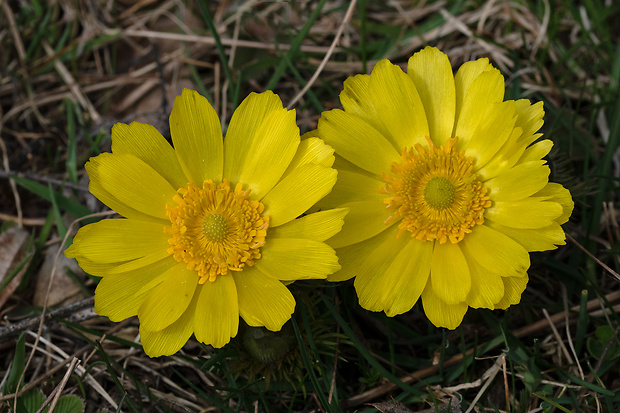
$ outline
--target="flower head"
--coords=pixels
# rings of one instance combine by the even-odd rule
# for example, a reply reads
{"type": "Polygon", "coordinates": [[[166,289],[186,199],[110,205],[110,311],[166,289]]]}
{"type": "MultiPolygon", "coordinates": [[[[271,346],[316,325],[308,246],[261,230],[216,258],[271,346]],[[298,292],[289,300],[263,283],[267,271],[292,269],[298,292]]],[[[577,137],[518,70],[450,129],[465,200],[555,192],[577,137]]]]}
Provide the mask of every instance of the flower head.
{"type": "Polygon", "coordinates": [[[140,321],[140,334],[145,351],[149,356],[169,355],[179,350],[193,334],[201,342],[220,348],[238,333],[239,315],[251,326],[263,326],[272,331],[279,330],[294,312],[295,300],[283,282],[307,279],[324,278],[340,268],[334,250],[324,242],[341,228],[346,209],[326,210],[296,219],[330,191],[336,180],[333,150],[316,137],[301,142],[294,112],[284,109],[279,98],[271,92],[249,95],[234,113],[224,141],[218,116],[206,99],[194,91],[185,90],[176,100],[169,120],[174,148],[151,126],[139,123],[117,124],[112,128],[112,151],[90,159],[86,166],[91,180],[89,190],[103,202],[126,218],[105,220],[81,228],[66,255],[77,259],[84,270],[102,278],[95,293],[95,311],[117,322],[137,314],[140,321]]]}
{"type": "Polygon", "coordinates": [[[365,308],[392,316],[409,311],[421,296],[425,314],[437,326],[456,328],[469,307],[503,309],[518,302],[528,280],[529,252],[549,250],[565,243],[565,235],[560,225],[567,221],[574,207],[570,193],[559,184],[548,182],[550,170],[543,159],[553,146],[550,140],[539,140],[543,114],[542,102],[532,105],[528,100],[504,101],[504,78],[485,58],[465,63],[454,76],[447,56],[435,48],[427,47],[410,58],[406,74],[387,60],[380,61],[370,75],[357,75],[346,80],[340,98],[344,110],[336,109],[323,113],[318,126],[318,135],[336,150],[335,168],[339,170],[339,178],[332,192],[319,203],[322,208],[345,207],[350,209],[341,232],[327,242],[337,250],[343,268],[327,278],[334,282],[354,277],[360,304],[365,308]]]}

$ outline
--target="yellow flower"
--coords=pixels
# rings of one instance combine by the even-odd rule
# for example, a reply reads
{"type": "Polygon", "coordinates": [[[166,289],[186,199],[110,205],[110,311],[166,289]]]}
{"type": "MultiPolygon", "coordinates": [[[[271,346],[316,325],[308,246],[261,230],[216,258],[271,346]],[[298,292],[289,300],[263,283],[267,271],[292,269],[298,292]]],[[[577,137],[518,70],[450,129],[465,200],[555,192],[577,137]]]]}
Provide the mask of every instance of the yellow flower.
{"type": "Polygon", "coordinates": [[[340,230],[347,209],[327,210],[295,219],[331,191],[336,179],[333,150],[316,137],[301,142],[294,111],[284,110],[281,100],[271,92],[252,94],[244,100],[233,115],[224,141],[218,116],[206,99],[194,91],[185,90],[176,100],[170,118],[173,147],[151,125],[136,123],[115,125],[112,130],[112,151],[90,159],[85,167],[91,179],[90,191],[105,204],[126,218],[105,220],[81,228],[66,255],[77,259],[83,270],[102,278],[95,292],[95,311],[117,322],[135,315],[139,317],[141,339],[146,353],[152,357],[176,353],[194,333],[198,341],[220,348],[236,335],[240,316],[251,326],[262,326],[274,331],[280,329],[294,311],[295,300],[284,283],[302,279],[322,279],[340,268],[335,252],[324,241],[340,230]]]}
{"type": "Polygon", "coordinates": [[[421,298],[425,313],[433,324],[452,329],[458,326],[468,308],[504,309],[519,302],[528,280],[529,252],[549,250],[565,243],[565,235],[560,225],[567,221],[574,207],[570,194],[562,185],[548,182],[550,170],[543,159],[553,146],[551,140],[539,140],[544,113],[542,103],[531,105],[528,100],[504,101],[504,79],[486,58],[464,63],[454,77],[448,57],[436,48],[428,47],[410,58],[406,74],[387,60],[380,61],[370,75],[357,75],[346,80],[340,98],[344,110],[336,109],[323,113],[318,126],[318,135],[337,152],[334,166],[339,172],[338,180],[332,192],[319,203],[322,208],[345,207],[350,209],[341,232],[327,242],[337,250],[342,269],[327,278],[333,282],[356,277],[355,286],[361,306],[372,311],[384,311],[389,317],[406,312],[421,298]]]}

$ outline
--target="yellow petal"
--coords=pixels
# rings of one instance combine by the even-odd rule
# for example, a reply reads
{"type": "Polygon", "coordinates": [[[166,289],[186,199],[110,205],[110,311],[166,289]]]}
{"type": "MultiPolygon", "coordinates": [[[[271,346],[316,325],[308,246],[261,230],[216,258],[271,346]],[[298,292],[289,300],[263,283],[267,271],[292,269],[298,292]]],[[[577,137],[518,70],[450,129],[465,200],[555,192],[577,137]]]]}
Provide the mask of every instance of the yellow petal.
{"type": "Polygon", "coordinates": [[[295,300],[286,286],[279,281],[262,273],[255,268],[250,267],[245,269],[241,272],[233,274],[237,290],[239,305],[239,313],[249,326],[263,326],[272,331],[279,331],[287,320],[289,320],[295,308],[295,300]]]}
{"type": "Polygon", "coordinates": [[[161,275],[164,280],[160,284],[153,288],[138,310],[138,317],[145,330],[152,331],[159,331],[167,327],[179,318],[187,308],[192,298],[198,282],[198,276],[196,272],[188,269],[185,263],[179,263],[161,275]]]}
{"type": "Polygon", "coordinates": [[[442,327],[450,329],[455,329],[460,325],[465,314],[468,308],[467,304],[463,302],[455,304],[448,304],[441,300],[434,291],[431,282],[429,282],[421,296],[424,311],[430,322],[437,327],[442,327]]]}
{"type": "MultiPolygon", "coordinates": [[[[224,142],[224,176],[232,182],[240,182],[241,174],[247,160],[253,163],[252,158],[256,158],[256,154],[252,152],[252,148],[260,144],[255,142],[257,133],[265,121],[272,113],[277,112],[276,118],[280,119],[286,111],[283,107],[282,102],[278,96],[269,90],[263,93],[252,93],[245,98],[237,108],[233,114],[228,128],[224,142]]],[[[297,130],[297,139],[299,139],[299,133],[297,130]]]]}
{"type": "Polygon", "coordinates": [[[466,154],[474,158],[476,167],[480,168],[490,161],[499,150],[508,140],[512,133],[516,117],[514,111],[514,102],[510,102],[494,103],[485,114],[477,126],[473,134],[466,147],[466,154]]]}
{"type": "Polygon", "coordinates": [[[323,113],[319,121],[318,128],[321,138],[328,144],[334,148],[339,155],[361,168],[377,174],[388,171],[390,164],[400,159],[400,154],[383,135],[362,119],[337,109],[323,113]]]}
{"type": "Polygon", "coordinates": [[[109,157],[115,156],[109,153],[105,153],[92,158],[85,164],[85,168],[90,178],[89,191],[98,199],[110,208],[126,218],[159,223],[166,226],[170,222],[167,218],[155,217],[140,211],[122,201],[103,186],[103,182],[109,181],[108,177],[102,177],[100,171],[100,167],[102,163],[107,163],[109,157]]]}
{"type": "Polygon", "coordinates": [[[291,221],[278,227],[269,230],[269,239],[276,238],[302,238],[311,239],[317,241],[325,241],[341,230],[345,216],[349,210],[345,208],[337,208],[313,213],[291,221]]]}
{"type": "Polygon", "coordinates": [[[441,145],[451,137],[455,120],[455,113],[456,101],[454,75],[448,57],[438,49],[433,47],[428,47],[415,54],[409,59],[407,73],[414,83],[423,104],[428,122],[430,137],[436,145],[441,145]]]}
{"type": "Polygon", "coordinates": [[[510,134],[506,142],[494,156],[481,168],[477,170],[477,173],[481,175],[485,181],[494,177],[511,168],[520,160],[526,148],[523,144],[519,143],[519,140],[522,134],[521,128],[515,127],[510,134]]]}
{"type": "Polygon", "coordinates": [[[183,171],[173,148],[153,126],[136,122],[129,124],[117,123],[112,128],[112,152],[115,154],[130,154],[139,158],[147,164],[168,181],[172,187],[177,188],[185,187],[189,181],[183,171]]]}
{"type": "Polygon", "coordinates": [[[126,219],[107,219],[82,227],[78,232],[71,247],[67,250],[66,255],[71,258],[80,256],[92,261],[113,263],[132,260],[143,257],[157,251],[165,250],[169,247],[168,240],[169,236],[165,234],[161,225],[148,222],[126,219]]]}
{"type": "Polygon", "coordinates": [[[312,164],[307,164],[295,169],[285,178],[280,182],[265,196],[260,201],[266,206],[263,215],[270,216],[270,227],[276,227],[286,223],[299,216],[306,211],[331,191],[336,181],[337,173],[335,169],[325,167],[320,165],[312,164]]]}
{"type": "Polygon", "coordinates": [[[541,228],[549,226],[558,218],[563,214],[563,208],[559,203],[555,202],[541,201],[541,198],[535,197],[530,197],[522,200],[507,202],[496,202],[489,208],[485,212],[485,217],[505,226],[524,229],[532,229],[541,228]]]}
{"type": "Polygon", "coordinates": [[[411,237],[407,243],[385,273],[383,281],[384,284],[382,298],[384,310],[389,317],[408,312],[418,300],[426,285],[430,274],[433,251],[433,246],[431,242],[424,242],[411,237]]]}
{"type": "Polygon", "coordinates": [[[542,189],[548,182],[548,177],[550,173],[549,167],[545,165],[543,160],[538,161],[532,161],[516,165],[516,166],[489,180],[485,181],[484,184],[490,191],[492,201],[514,201],[522,199],[532,195],[542,189]]]}
{"type": "Polygon", "coordinates": [[[535,194],[535,196],[547,196],[551,198],[549,200],[559,203],[563,209],[563,214],[554,220],[559,224],[563,224],[566,223],[571,215],[574,208],[574,202],[569,191],[561,185],[556,183],[548,183],[543,189],[535,194]]]}
{"type": "Polygon", "coordinates": [[[195,91],[184,89],[181,95],[175,99],[170,118],[170,131],[178,160],[189,181],[199,185],[206,179],[211,179],[218,182],[222,179],[223,161],[223,147],[221,125],[217,114],[207,99],[195,91]]]}
{"type": "Polygon", "coordinates": [[[346,203],[362,201],[371,201],[382,204],[386,195],[379,192],[379,189],[385,186],[385,181],[381,181],[358,173],[340,169],[338,172],[338,178],[332,191],[325,197],[319,203],[322,208],[334,208],[346,203]]]}
{"type": "Polygon", "coordinates": [[[481,225],[474,228],[472,233],[468,234],[461,243],[468,260],[473,259],[489,271],[496,273],[504,277],[516,277],[523,276],[529,267],[530,263],[529,253],[518,243],[506,235],[486,225],[481,225]]]}
{"type": "Polygon", "coordinates": [[[95,312],[100,315],[108,317],[114,322],[118,322],[130,317],[137,315],[139,307],[151,291],[143,288],[176,264],[176,262],[172,257],[170,259],[162,260],[158,262],[128,273],[105,275],[100,281],[95,292],[95,312]]]}
{"type": "Polygon", "coordinates": [[[446,243],[442,245],[435,241],[434,250],[432,256],[431,270],[432,290],[437,297],[447,304],[458,304],[464,302],[470,290],[471,282],[467,261],[458,244],[446,243]]]}
{"type": "Polygon", "coordinates": [[[303,279],[325,279],[327,275],[341,269],[335,251],[325,243],[309,239],[289,238],[275,238],[267,240],[265,246],[261,248],[262,257],[254,264],[259,270],[277,280],[292,281],[303,279]]]}
{"type": "Polygon", "coordinates": [[[382,232],[399,221],[395,220],[386,225],[385,222],[390,215],[386,209],[384,204],[376,201],[359,201],[341,205],[342,208],[348,208],[349,212],[345,218],[341,231],[329,239],[328,243],[335,248],[339,248],[366,240],[382,232]]]}
{"type": "Polygon", "coordinates": [[[455,127],[455,134],[459,139],[459,148],[466,148],[473,137],[478,126],[485,118],[490,109],[503,100],[504,90],[504,78],[498,70],[484,64],[484,59],[480,59],[475,62],[466,62],[456,74],[457,120],[455,127]],[[483,69],[482,73],[477,71],[483,69]]]}
{"type": "Polygon", "coordinates": [[[391,63],[387,60],[381,60],[374,68],[369,80],[369,92],[372,97],[373,104],[378,110],[377,115],[387,133],[386,137],[400,153],[404,147],[412,147],[419,143],[424,144],[429,133],[429,129],[424,107],[419,94],[410,78],[398,66],[391,63]]]}
{"type": "Polygon", "coordinates": [[[526,287],[528,282],[528,278],[527,274],[522,277],[514,277],[502,278],[504,285],[504,296],[495,306],[496,309],[507,309],[510,305],[519,304],[521,296],[526,287]]]}
{"type": "MultiPolygon", "coordinates": [[[[334,282],[345,281],[356,276],[359,272],[367,257],[382,245],[390,240],[397,238],[398,229],[396,225],[369,239],[337,249],[336,253],[338,257],[341,269],[327,277],[327,281],[334,282]]],[[[407,241],[404,238],[400,241],[407,241]]]]}
{"type": "Polygon", "coordinates": [[[555,223],[547,227],[534,229],[520,229],[508,227],[501,225],[489,220],[484,224],[506,235],[520,244],[529,252],[538,251],[544,251],[556,249],[558,245],[565,245],[565,234],[560,225],[555,223]]]}
{"type": "Polygon", "coordinates": [[[176,189],[171,186],[169,182],[143,161],[132,155],[126,154],[116,155],[108,153],[103,153],[97,157],[98,164],[97,171],[97,176],[91,176],[91,186],[100,186],[123,204],[142,213],[152,217],[167,220],[166,211],[166,203],[171,203],[173,198],[176,194],[176,189]]]}
{"type": "Polygon", "coordinates": [[[518,116],[515,126],[523,129],[523,136],[520,142],[528,146],[541,136],[541,134],[535,133],[543,126],[543,118],[544,114],[543,103],[542,101],[532,104],[526,99],[520,99],[515,102],[516,106],[516,112],[518,116]]]}
{"type": "Polygon", "coordinates": [[[149,357],[156,357],[172,355],[181,349],[187,342],[193,333],[193,328],[194,320],[198,298],[198,294],[194,294],[192,300],[186,310],[175,322],[162,330],[154,332],[146,330],[141,323],[140,330],[141,341],[145,352],[149,357]]]}
{"type": "Polygon", "coordinates": [[[229,342],[232,337],[236,336],[238,331],[239,317],[239,312],[237,290],[233,277],[230,275],[218,276],[214,282],[207,281],[206,283],[198,286],[196,293],[199,294],[194,323],[194,332],[197,340],[205,344],[218,348],[222,347],[229,342]]]}
{"type": "Polygon", "coordinates": [[[495,309],[495,303],[500,301],[504,295],[504,283],[501,276],[488,270],[481,266],[474,259],[468,259],[471,279],[471,289],[467,297],[466,302],[471,308],[482,308],[495,309]]]}
{"type": "Polygon", "coordinates": [[[528,147],[524,152],[519,160],[519,163],[524,163],[526,162],[539,160],[545,157],[551,150],[553,146],[553,142],[549,140],[542,140],[528,147]]]}
{"type": "Polygon", "coordinates": [[[382,311],[385,309],[383,301],[384,290],[386,286],[384,279],[386,272],[394,261],[403,250],[409,239],[405,237],[390,237],[380,244],[378,244],[374,250],[368,254],[357,272],[354,285],[358,296],[360,305],[364,308],[371,311],[382,311]]]}
{"type": "Polygon", "coordinates": [[[313,137],[301,140],[296,153],[282,177],[287,176],[294,169],[306,164],[318,164],[327,167],[332,167],[335,159],[334,154],[334,149],[328,145],[326,145],[319,137],[313,137]]]}

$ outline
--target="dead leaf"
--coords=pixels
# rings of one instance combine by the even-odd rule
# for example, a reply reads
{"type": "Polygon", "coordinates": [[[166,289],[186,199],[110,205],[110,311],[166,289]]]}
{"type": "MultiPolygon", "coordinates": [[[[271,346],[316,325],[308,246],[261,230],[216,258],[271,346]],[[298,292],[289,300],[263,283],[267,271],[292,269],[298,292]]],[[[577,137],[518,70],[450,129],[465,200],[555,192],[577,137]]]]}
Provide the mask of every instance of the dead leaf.
{"type": "Polygon", "coordinates": [[[378,410],[383,413],[413,413],[413,411],[409,409],[403,404],[396,400],[392,399],[393,400],[388,402],[372,403],[368,403],[374,407],[378,410]]]}
{"type": "MultiPolygon", "coordinates": [[[[79,288],[71,278],[66,273],[66,267],[75,273],[80,273],[80,270],[75,260],[67,258],[62,252],[58,258],[58,262],[54,278],[47,303],[48,306],[56,306],[60,304],[65,305],[76,301],[84,297],[79,288]]],[[[42,307],[44,305],[53,266],[60,245],[54,245],[47,248],[45,252],[44,261],[38,274],[33,301],[33,305],[42,307]]]]}
{"type": "MultiPolygon", "coordinates": [[[[12,272],[27,255],[27,249],[29,242],[29,233],[21,228],[14,227],[0,234],[0,285],[3,285],[6,279],[10,276],[12,272]]],[[[0,293],[0,308],[2,308],[8,299],[19,285],[27,267],[27,264],[19,272],[5,287],[0,293]]]]}

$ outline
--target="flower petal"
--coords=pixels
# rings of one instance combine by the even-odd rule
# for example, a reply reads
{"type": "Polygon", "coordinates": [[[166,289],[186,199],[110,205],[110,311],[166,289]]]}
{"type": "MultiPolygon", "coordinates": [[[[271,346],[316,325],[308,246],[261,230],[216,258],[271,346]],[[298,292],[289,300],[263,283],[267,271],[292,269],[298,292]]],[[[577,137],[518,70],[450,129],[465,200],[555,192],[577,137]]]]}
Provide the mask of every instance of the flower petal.
{"type": "Polygon", "coordinates": [[[515,102],[518,118],[514,127],[520,127],[523,131],[523,135],[520,142],[526,145],[530,145],[543,134],[535,133],[543,126],[543,118],[544,114],[543,103],[542,101],[532,104],[528,99],[520,99],[515,102]]]}
{"type": "Polygon", "coordinates": [[[530,265],[529,253],[518,243],[506,235],[486,225],[481,225],[474,228],[472,233],[468,234],[461,243],[468,261],[472,259],[476,261],[483,267],[492,272],[497,273],[503,277],[519,277],[524,275],[530,265]]]}
{"type": "Polygon", "coordinates": [[[192,300],[185,311],[177,320],[167,327],[162,330],[153,332],[145,330],[143,324],[140,325],[140,332],[141,340],[145,353],[150,357],[155,357],[171,355],[179,351],[187,342],[193,333],[194,320],[198,298],[198,294],[194,294],[192,300]]]}
{"type": "Polygon", "coordinates": [[[294,170],[285,178],[280,182],[265,196],[260,201],[266,206],[263,215],[270,216],[270,227],[276,227],[286,223],[299,216],[306,211],[318,201],[331,191],[336,181],[337,170],[314,164],[305,164],[294,170]]]}
{"type": "MultiPolygon", "coordinates": [[[[464,302],[471,288],[471,279],[466,258],[458,244],[454,244],[449,242],[442,244],[435,242],[431,265],[431,279],[433,287],[432,291],[439,299],[447,304],[458,304],[464,302]]],[[[468,239],[472,234],[468,234],[468,239]]]]}
{"type": "Polygon", "coordinates": [[[199,278],[196,272],[188,269],[186,263],[179,263],[161,275],[164,280],[158,285],[152,289],[138,310],[138,315],[140,322],[145,330],[152,331],[159,331],[169,326],[180,317],[187,308],[194,294],[199,278]]]}
{"type": "Polygon", "coordinates": [[[362,119],[338,109],[334,109],[323,113],[318,124],[318,128],[321,138],[328,144],[334,148],[339,155],[363,169],[378,174],[388,170],[391,163],[400,159],[400,154],[383,135],[362,119]]]}
{"type": "Polygon", "coordinates": [[[501,225],[490,220],[484,224],[508,236],[524,247],[528,252],[539,251],[544,251],[556,249],[558,245],[565,245],[565,234],[561,226],[556,223],[544,228],[530,229],[520,229],[512,228],[501,225]]]}
{"type": "Polygon", "coordinates": [[[289,238],[274,238],[268,240],[261,250],[262,257],[254,265],[262,272],[277,280],[292,281],[303,279],[324,279],[328,275],[340,269],[335,251],[325,243],[309,239],[289,238]]]}
{"type": "Polygon", "coordinates": [[[407,243],[385,273],[383,280],[384,285],[382,297],[384,312],[391,317],[409,311],[418,300],[426,285],[431,271],[431,261],[433,253],[433,243],[421,241],[411,237],[407,243]]]}
{"type": "Polygon", "coordinates": [[[349,212],[345,218],[341,231],[329,239],[328,243],[335,248],[339,248],[366,240],[382,232],[399,221],[395,220],[386,225],[385,222],[391,213],[386,209],[384,204],[376,201],[359,201],[341,205],[342,208],[348,208],[349,212]]]}
{"type": "Polygon", "coordinates": [[[473,157],[477,168],[479,168],[487,164],[499,150],[510,138],[516,120],[514,102],[509,102],[495,103],[488,109],[477,126],[472,136],[467,145],[466,154],[473,157]]]}
{"type": "Polygon", "coordinates": [[[286,322],[290,319],[295,307],[295,300],[286,286],[277,280],[260,272],[258,269],[250,267],[245,269],[241,272],[233,274],[237,290],[239,305],[239,312],[248,325],[256,327],[263,326],[272,331],[279,331],[286,322]]]}
{"type": "Polygon", "coordinates": [[[504,295],[502,299],[495,306],[496,309],[505,309],[512,305],[520,303],[521,296],[527,285],[528,281],[528,274],[522,277],[506,277],[502,278],[504,285],[504,295]]]}
{"type": "Polygon", "coordinates": [[[513,167],[520,159],[526,149],[524,145],[519,142],[522,132],[521,128],[515,127],[510,134],[506,142],[494,156],[481,168],[477,170],[477,173],[482,176],[484,180],[490,179],[513,167]]]}
{"type": "Polygon", "coordinates": [[[553,142],[547,139],[538,142],[526,148],[522,155],[519,159],[519,163],[524,163],[526,162],[540,160],[546,156],[551,150],[553,146],[553,142]]]}
{"type": "Polygon", "coordinates": [[[550,170],[548,166],[544,165],[545,161],[541,160],[519,164],[497,176],[484,182],[484,184],[490,191],[492,201],[514,201],[522,199],[532,195],[544,188],[548,181],[550,170]]]}
{"type": "Polygon", "coordinates": [[[429,282],[421,296],[424,311],[430,322],[437,327],[442,327],[450,329],[454,329],[460,325],[465,314],[468,308],[467,304],[463,302],[455,304],[448,304],[441,300],[434,290],[431,282],[429,282]]]}
{"type": "Polygon", "coordinates": [[[288,175],[293,170],[305,164],[318,164],[327,167],[332,167],[335,160],[334,149],[323,142],[323,140],[317,137],[313,137],[306,139],[302,139],[293,158],[290,163],[287,169],[282,176],[282,179],[288,175]]]}
{"type": "Polygon", "coordinates": [[[429,136],[429,129],[424,107],[417,91],[410,77],[405,74],[400,67],[384,59],[377,63],[373,70],[369,80],[369,91],[372,97],[374,107],[379,108],[377,115],[383,126],[382,130],[387,130],[386,137],[400,153],[404,147],[412,147],[419,143],[426,143],[425,137],[429,136]]]}
{"type": "Polygon", "coordinates": [[[115,154],[130,154],[136,156],[152,168],[169,182],[171,186],[178,189],[187,185],[188,180],[183,171],[173,148],[153,126],[136,122],[129,124],[117,123],[112,128],[112,152],[115,154]]]}
{"type": "Polygon", "coordinates": [[[108,153],[103,153],[97,157],[97,163],[93,166],[97,168],[97,176],[91,176],[91,191],[97,196],[93,191],[93,186],[101,187],[121,203],[146,215],[168,221],[166,213],[166,203],[172,202],[177,190],[171,186],[169,182],[143,161],[133,155],[125,154],[116,155],[108,153]]]}
{"type": "Polygon", "coordinates": [[[274,238],[302,238],[311,239],[317,241],[325,241],[341,230],[344,221],[344,217],[348,212],[348,208],[337,208],[313,213],[291,221],[278,227],[269,230],[269,239],[274,238]]]}
{"type": "Polygon", "coordinates": [[[500,301],[504,295],[504,283],[501,276],[488,270],[480,265],[473,259],[469,258],[468,261],[471,279],[471,289],[467,297],[466,302],[471,308],[485,308],[494,309],[496,303],[500,301]]]}
{"type": "Polygon", "coordinates": [[[454,76],[450,62],[447,56],[437,48],[427,47],[421,51],[415,54],[409,59],[407,73],[414,83],[423,104],[428,122],[430,137],[436,145],[442,145],[451,137],[455,121],[456,97],[454,76]]]}
{"type": "MultiPolygon", "coordinates": [[[[278,154],[278,149],[264,145],[259,140],[264,139],[272,140],[265,136],[265,122],[269,117],[274,116],[268,124],[272,124],[284,121],[285,124],[278,126],[281,133],[293,128],[289,121],[295,122],[295,111],[288,112],[284,109],[280,97],[269,90],[263,93],[250,93],[241,103],[233,113],[224,142],[224,176],[232,182],[242,182],[248,185],[250,181],[241,181],[242,172],[246,167],[246,160],[252,168],[258,161],[264,165],[269,164],[261,160],[256,151],[270,151],[274,154],[278,154]],[[262,127],[263,130],[258,137],[257,133],[262,127]]],[[[289,146],[293,138],[299,145],[299,132],[297,128],[292,138],[285,133],[273,138],[277,145],[289,146]]],[[[289,158],[285,160],[287,166],[293,155],[288,153],[289,158]]],[[[252,171],[248,170],[247,175],[252,171]]],[[[283,170],[278,173],[282,174],[283,170]]]]}
{"type": "MultiPolygon", "coordinates": [[[[101,221],[82,227],[75,236],[73,244],[67,249],[66,254],[68,258],[82,257],[95,262],[112,263],[132,260],[143,257],[157,251],[166,251],[169,246],[168,241],[169,236],[163,232],[163,226],[154,223],[127,219],[106,219],[101,221]]],[[[162,258],[169,254],[165,253],[162,258]]]]}
{"type": "Polygon", "coordinates": [[[175,99],[170,118],[170,131],[178,160],[188,180],[198,185],[202,184],[204,180],[209,179],[218,182],[222,180],[223,160],[223,147],[221,125],[217,114],[207,99],[195,91],[184,89],[181,95],[175,99]]]}
{"type": "Polygon", "coordinates": [[[196,291],[199,295],[194,322],[194,332],[197,340],[205,344],[218,348],[222,347],[229,342],[232,337],[236,336],[238,331],[239,319],[239,312],[237,290],[233,277],[229,275],[222,275],[217,277],[214,282],[207,281],[205,284],[199,285],[196,291]]]}
{"type": "Polygon", "coordinates": [[[176,265],[176,261],[171,257],[167,259],[158,262],[127,273],[106,275],[102,278],[97,286],[95,293],[95,304],[94,309],[97,314],[108,317],[114,322],[118,322],[138,314],[138,309],[151,291],[151,289],[143,288],[171,268],[176,265]]]}
{"type": "Polygon", "coordinates": [[[338,178],[332,191],[325,197],[319,203],[322,208],[334,208],[346,203],[361,201],[372,201],[383,205],[383,200],[387,195],[379,193],[379,189],[385,186],[385,181],[381,181],[355,172],[339,169],[338,172],[338,178]]]}
{"type": "Polygon", "coordinates": [[[558,202],[541,201],[541,198],[535,197],[530,197],[522,200],[507,202],[496,202],[489,208],[485,212],[485,217],[505,226],[524,229],[535,229],[549,226],[558,218],[563,214],[563,208],[558,202]]]}
{"type": "Polygon", "coordinates": [[[563,214],[555,220],[558,224],[562,224],[566,223],[571,215],[574,208],[574,202],[569,191],[560,184],[550,182],[540,191],[535,194],[535,196],[547,196],[552,197],[548,200],[558,202],[563,208],[563,214]]]}

